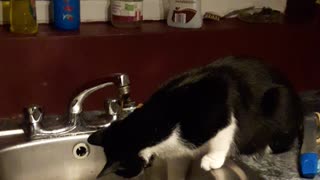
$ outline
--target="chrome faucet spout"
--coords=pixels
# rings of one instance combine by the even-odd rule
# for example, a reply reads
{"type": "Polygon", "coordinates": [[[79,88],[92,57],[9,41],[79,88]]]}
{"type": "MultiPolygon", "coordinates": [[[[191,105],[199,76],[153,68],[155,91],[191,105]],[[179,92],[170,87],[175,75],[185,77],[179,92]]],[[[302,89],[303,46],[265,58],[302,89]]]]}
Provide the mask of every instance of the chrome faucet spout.
{"type": "Polygon", "coordinates": [[[94,92],[103,88],[115,84],[112,82],[107,82],[93,87],[89,89],[87,89],[83,91],[75,97],[72,101],[70,106],[70,110],[69,110],[71,114],[80,114],[82,111],[82,105],[84,101],[88,96],[94,92]]]}
{"type": "Polygon", "coordinates": [[[106,78],[101,79],[97,81],[97,85],[94,85],[93,87],[86,89],[78,94],[71,102],[69,113],[72,114],[76,115],[81,113],[82,111],[82,105],[85,99],[91,94],[96,91],[108,86],[113,85],[117,86],[119,90],[119,95],[120,99],[126,95],[130,93],[129,87],[130,83],[128,76],[128,75],[120,73],[118,73],[110,76],[106,78]]]}

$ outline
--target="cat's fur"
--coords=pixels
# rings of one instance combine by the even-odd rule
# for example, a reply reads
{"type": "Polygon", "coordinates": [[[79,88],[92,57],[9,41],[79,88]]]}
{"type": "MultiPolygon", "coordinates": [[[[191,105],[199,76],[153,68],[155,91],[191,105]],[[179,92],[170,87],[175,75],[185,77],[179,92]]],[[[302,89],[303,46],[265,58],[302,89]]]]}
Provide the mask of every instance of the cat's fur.
{"type": "MultiPolygon", "coordinates": [[[[175,164],[179,159],[185,161],[187,157],[202,156],[201,167],[206,171],[222,167],[227,156],[235,152],[249,154],[264,151],[268,145],[275,154],[289,149],[302,128],[303,113],[299,97],[285,77],[276,71],[258,61],[246,58],[226,57],[204,67],[189,71],[170,80],[156,92],[152,96],[141,108],[137,109],[125,119],[114,123],[109,127],[95,133],[89,137],[88,142],[92,144],[103,146],[108,161],[100,176],[112,172],[127,178],[135,176],[142,172],[151,162],[154,156],[167,159],[175,164]]],[[[180,167],[181,171],[176,169],[174,174],[168,175],[170,179],[184,179],[186,167],[180,167]]]]}

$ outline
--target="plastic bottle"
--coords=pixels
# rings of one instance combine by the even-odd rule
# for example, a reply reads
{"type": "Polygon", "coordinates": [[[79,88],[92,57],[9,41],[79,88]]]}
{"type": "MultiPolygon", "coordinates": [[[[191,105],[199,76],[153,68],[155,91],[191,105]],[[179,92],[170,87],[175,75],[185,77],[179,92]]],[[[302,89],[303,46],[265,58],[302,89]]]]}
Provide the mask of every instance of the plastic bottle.
{"type": "Polygon", "coordinates": [[[66,30],[78,30],[80,26],[80,0],[53,0],[53,17],[54,25],[57,29],[66,30]]]}
{"type": "Polygon", "coordinates": [[[308,114],[304,119],[304,129],[303,142],[301,147],[299,160],[301,176],[307,178],[312,178],[316,176],[317,174],[318,159],[317,148],[316,140],[317,138],[317,115],[312,113],[313,114],[308,114]]]}
{"type": "Polygon", "coordinates": [[[140,27],[143,21],[143,1],[141,0],[112,0],[111,3],[111,21],[112,23],[115,27],[124,28],[140,27]]]}
{"type": "Polygon", "coordinates": [[[38,32],[38,27],[36,13],[36,4],[35,0],[11,0],[10,5],[10,31],[16,33],[30,34],[34,34],[38,32]]]}
{"type": "Polygon", "coordinates": [[[167,23],[169,26],[183,28],[198,28],[202,27],[203,21],[201,11],[201,5],[200,0],[171,0],[170,3],[169,12],[167,18],[167,23]]]}

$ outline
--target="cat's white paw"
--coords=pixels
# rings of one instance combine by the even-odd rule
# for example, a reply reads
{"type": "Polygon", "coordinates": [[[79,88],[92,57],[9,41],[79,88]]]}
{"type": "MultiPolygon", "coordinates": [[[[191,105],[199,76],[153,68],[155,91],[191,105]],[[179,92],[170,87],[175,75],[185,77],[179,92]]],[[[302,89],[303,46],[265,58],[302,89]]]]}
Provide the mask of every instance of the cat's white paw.
{"type": "Polygon", "coordinates": [[[216,154],[211,154],[209,155],[205,155],[201,160],[201,168],[206,171],[209,171],[215,169],[221,168],[223,166],[225,159],[225,157],[224,156],[219,154],[215,155],[216,154]]]}

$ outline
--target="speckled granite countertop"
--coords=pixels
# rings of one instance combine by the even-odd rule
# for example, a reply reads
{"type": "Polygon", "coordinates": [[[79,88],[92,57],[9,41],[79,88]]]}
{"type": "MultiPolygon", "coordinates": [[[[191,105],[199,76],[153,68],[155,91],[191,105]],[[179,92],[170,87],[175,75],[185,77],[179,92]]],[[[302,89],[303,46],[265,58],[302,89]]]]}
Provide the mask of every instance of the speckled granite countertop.
{"type": "MultiPolygon", "coordinates": [[[[276,154],[266,154],[262,157],[258,157],[256,158],[245,156],[241,156],[241,160],[247,165],[261,173],[261,174],[265,179],[270,180],[274,179],[277,180],[286,180],[305,179],[300,177],[298,170],[297,157],[298,159],[299,153],[298,149],[299,148],[295,147],[293,149],[288,152],[280,154],[274,155],[276,154]]],[[[314,178],[315,179],[320,179],[319,175],[314,178]]]]}

